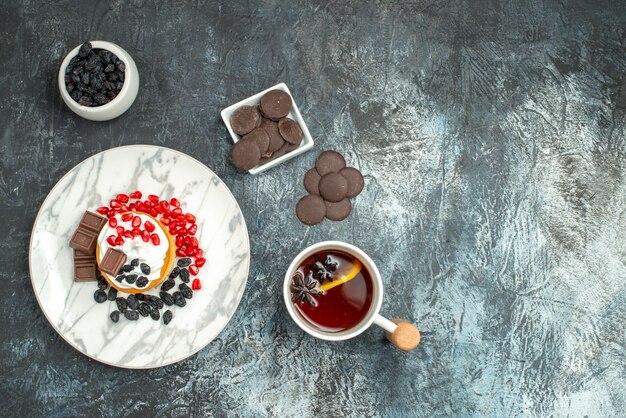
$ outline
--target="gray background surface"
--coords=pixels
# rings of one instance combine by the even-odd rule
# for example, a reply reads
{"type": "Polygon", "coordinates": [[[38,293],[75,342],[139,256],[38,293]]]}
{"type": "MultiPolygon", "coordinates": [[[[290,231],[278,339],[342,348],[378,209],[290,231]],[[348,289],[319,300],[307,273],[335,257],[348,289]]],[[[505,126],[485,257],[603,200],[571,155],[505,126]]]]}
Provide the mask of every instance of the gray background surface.
{"type": "Polygon", "coordinates": [[[626,159],[626,2],[452,1],[229,2],[32,2],[5,2],[0,11],[0,213],[5,232],[1,242],[0,364],[2,415],[227,416],[518,416],[623,416],[626,390],[626,159]],[[193,358],[160,370],[126,371],[98,364],[72,349],[48,325],[33,296],[28,273],[28,242],[35,215],[46,194],[62,175],[86,157],[117,145],[139,143],[164,145],[192,155],[220,175],[238,199],[249,227],[252,255],[250,277],[242,303],[222,335],[193,358]],[[281,301],[280,282],[290,259],[305,246],[325,239],[340,239],[360,246],[376,260],[387,288],[382,313],[416,322],[423,331],[423,345],[410,354],[395,351],[376,328],[347,343],[324,343],[305,335],[290,321],[281,301]],[[218,113],[224,107],[283,80],[288,84],[316,142],[315,150],[257,177],[239,173],[228,163],[230,141],[218,113]],[[117,42],[133,56],[140,70],[141,84],[136,102],[124,116],[104,124],[82,120],[67,109],[56,90],[55,75],[63,55],[87,38],[117,42]],[[306,227],[295,220],[294,205],[304,193],[300,179],[323,149],[337,149],[366,175],[366,188],[348,221],[306,227]]]}

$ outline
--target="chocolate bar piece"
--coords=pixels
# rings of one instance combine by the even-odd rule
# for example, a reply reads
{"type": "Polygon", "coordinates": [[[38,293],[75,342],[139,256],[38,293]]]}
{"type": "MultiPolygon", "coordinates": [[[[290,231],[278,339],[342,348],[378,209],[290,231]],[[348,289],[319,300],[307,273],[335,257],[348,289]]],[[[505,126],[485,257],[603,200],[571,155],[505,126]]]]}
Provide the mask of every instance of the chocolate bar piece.
{"type": "Polygon", "coordinates": [[[83,253],[90,255],[95,253],[96,243],[98,235],[91,231],[84,229],[80,226],[75,232],[70,241],[70,247],[83,253]]]}
{"type": "Polygon", "coordinates": [[[121,251],[115,249],[109,248],[106,252],[100,263],[99,267],[102,272],[115,276],[117,275],[121,268],[125,263],[127,259],[126,255],[121,251]]]}
{"type": "Polygon", "coordinates": [[[78,250],[74,249],[73,254],[73,256],[75,264],[79,264],[82,262],[94,262],[95,260],[95,255],[84,253],[78,250]]]}
{"type": "Polygon", "coordinates": [[[80,223],[79,228],[82,228],[91,231],[97,235],[99,234],[101,230],[108,221],[107,218],[95,213],[88,211],[86,211],[80,223]]]}
{"type": "Polygon", "coordinates": [[[88,262],[74,265],[74,281],[79,282],[96,281],[98,276],[97,265],[95,261],[90,263],[88,262]]]}

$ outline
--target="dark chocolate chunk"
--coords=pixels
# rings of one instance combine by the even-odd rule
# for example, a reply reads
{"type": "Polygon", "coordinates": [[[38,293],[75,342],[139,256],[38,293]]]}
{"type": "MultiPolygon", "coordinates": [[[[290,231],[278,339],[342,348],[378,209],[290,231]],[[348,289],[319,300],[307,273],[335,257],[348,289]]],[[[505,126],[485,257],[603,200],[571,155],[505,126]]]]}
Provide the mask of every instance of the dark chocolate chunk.
{"type": "Polygon", "coordinates": [[[348,184],[347,197],[350,198],[356,197],[363,190],[364,184],[364,179],[360,171],[355,168],[351,167],[347,167],[340,170],[339,173],[347,180],[348,184]]]}
{"type": "Polygon", "coordinates": [[[74,281],[78,282],[82,282],[93,281],[97,280],[97,265],[95,261],[93,262],[83,262],[79,264],[74,264],[74,281]]]}
{"type": "Polygon", "coordinates": [[[70,241],[70,247],[83,253],[90,254],[94,254],[96,246],[97,236],[98,234],[91,231],[83,228],[79,226],[77,230],[74,233],[70,241]]]}
{"type": "Polygon", "coordinates": [[[255,129],[243,137],[242,140],[250,140],[255,141],[257,145],[261,154],[261,155],[265,154],[268,150],[270,142],[269,136],[265,130],[261,128],[255,128],[255,129]]]}
{"type": "Polygon", "coordinates": [[[99,265],[101,271],[108,274],[112,275],[116,275],[120,270],[126,261],[126,255],[121,251],[112,248],[108,248],[99,265]]]}
{"type": "Polygon", "coordinates": [[[139,316],[138,312],[136,311],[126,310],[124,313],[125,318],[129,320],[134,321],[138,320],[139,316]]]}
{"type": "Polygon", "coordinates": [[[352,209],[352,205],[350,199],[346,198],[338,202],[325,201],[326,211],[326,218],[335,221],[341,221],[348,217],[352,209]]]}
{"type": "Polygon", "coordinates": [[[314,225],[320,223],[324,218],[326,214],[326,207],[324,201],[320,196],[314,195],[307,195],[299,200],[296,206],[296,215],[301,222],[307,225],[314,225]]]}
{"type": "Polygon", "coordinates": [[[317,159],[316,164],[316,168],[319,174],[322,176],[332,172],[338,172],[347,165],[346,164],[344,157],[340,154],[334,151],[323,151],[317,159]]]}
{"type": "Polygon", "coordinates": [[[120,312],[116,310],[112,312],[111,311],[110,318],[114,323],[116,323],[119,321],[120,313],[120,312]]]}
{"type": "Polygon", "coordinates": [[[164,325],[168,325],[172,319],[173,316],[171,311],[170,310],[166,310],[163,315],[163,323],[164,325]]]}
{"type": "Polygon", "coordinates": [[[321,177],[315,168],[311,168],[311,169],[307,171],[304,177],[303,183],[305,188],[310,194],[319,195],[319,182],[321,177]]]}
{"type": "Polygon", "coordinates": [[[342,200],[346,197],[348,188],[348,182],[341,174],[334,172],[321,176],[319,184],[319,191],[321,196],[326,200],[332,202],[338,202],[342,200]]]}
{"type": "Polygon", "coordinates": [[[278,125],[279,132],[286,142],[294,145],[298,145],[302,142],[303,134],[302,129],[298,123],[288,118],[283,119],[279,120],[278,125]]]}
{"type": "Polygon", "coordinates": [[[264,157],[268,157],[282,147],[285,142],[278,129],[278,124],[275,122],[266,118],[263,118],[260,127],[266,131],[269,137],[270,143],[266,154],[263,154],[264,157]]]}
{"type": "Polygon", "coordinates": [[[260,108],[263,115],[269,119],[278,120],[287,116],[292,107],[292,100],[288,93],[281,90],[271,90],[262,96],[260,103],[260,108]]]}
{"type": "Polygon", "coordinates": [[[258,126],[258,123],[261,117],[258,110],[256,106],[242,106],[235,110],[231,116],[231,126],[234,132],[240,135],[245,135],[249,133],[258,126]]]}
{"type": "Polygon", "coordinates": [[[241,140],[234,144],[231,150],[231,160],[236,167],[242,170],[249,170],[255,167],[259,162],[261,155],[258,145],[255,141],[247,140],[241,140]]]}

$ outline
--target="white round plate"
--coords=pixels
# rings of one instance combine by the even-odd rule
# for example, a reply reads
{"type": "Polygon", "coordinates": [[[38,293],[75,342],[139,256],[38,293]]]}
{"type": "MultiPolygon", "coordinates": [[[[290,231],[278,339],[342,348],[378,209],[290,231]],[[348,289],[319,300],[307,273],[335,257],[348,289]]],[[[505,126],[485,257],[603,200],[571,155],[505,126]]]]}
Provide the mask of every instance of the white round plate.
{"type": "MultiPolygon", "coordinates": [[[[233,315],[243,295],[248,275],[250,257],[248,233],[243,216],[234,197],[218,176],[200,162],[180,152],[158,146],[136,145],[111,149],[90,157],[72,169],[57,183],[44,201],[35,221],[31,238],[29,259],[31,279],[36,297],[46,317],[55,330],[72,346],[89,357],[112,366],[128,368],[154,368],[180,361],[198,352],[218,335],[233,315]],[[117,324],[109,320],[109,313],[117,309],[115,302],[95,303],[93,295],[97,287],[95,282],[79,283],[73,282],[73,253],[68,243],[84,212],[105,205],[119,193],[128,193],[139,189],[144,195],[155,194],[163,198],[178,197],[184,210],[197,215],[198,237],[207,261],[199,275],[203,286],[184,307],[165,307],[173,311],[173,319],[167,326],[148,317],[129,322],[122,316],[117,324]]],[[[158,294],[158,288],[145,293],[158,294]]]]}

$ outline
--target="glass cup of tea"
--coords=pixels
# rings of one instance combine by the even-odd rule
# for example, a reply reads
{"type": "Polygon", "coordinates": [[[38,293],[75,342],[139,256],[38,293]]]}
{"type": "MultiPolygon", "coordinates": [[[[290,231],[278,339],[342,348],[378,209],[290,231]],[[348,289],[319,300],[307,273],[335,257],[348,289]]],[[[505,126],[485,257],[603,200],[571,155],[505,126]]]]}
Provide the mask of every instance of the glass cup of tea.
{"type": "Polygon", "coordinates": [[[396,347],[406,351],[416,348],[420,341],[420,332],[413,324],[397,319],[390,321],[379,314],[383,298],[383,286],[381,276],[376,266],[369,256],[356,246],[339,241],[325,241],[310,246],[297,255],[286,272],[283,289],[285,303],[290,316],[301,329],[313,336],[324,340],[339,341],[356,337],[374,324],[384,329],[387,337],[396,347]]]}

